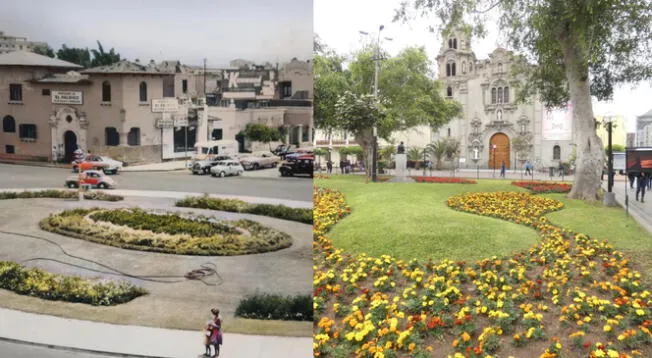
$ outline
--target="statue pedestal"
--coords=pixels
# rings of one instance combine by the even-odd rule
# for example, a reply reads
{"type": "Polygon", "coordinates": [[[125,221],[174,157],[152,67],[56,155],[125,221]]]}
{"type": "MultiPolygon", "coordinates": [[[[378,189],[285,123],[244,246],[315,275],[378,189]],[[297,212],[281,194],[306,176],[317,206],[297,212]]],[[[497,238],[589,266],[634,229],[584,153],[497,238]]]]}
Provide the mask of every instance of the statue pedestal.
{"type": "Polygon", "coordinates": [[[395,157],[395,177],[400,178],[405,178],[407,175],[407,155],[405,154],[396,154],[395,157]]]}
{"type": "Polygon", "coordinates": [[[408,177],[407,168],[407,154],[395,154],[395,162],[396,166],[395,171],[395,176],[389,181],[394,182],[414,182],[413,178],[408,177]]]}

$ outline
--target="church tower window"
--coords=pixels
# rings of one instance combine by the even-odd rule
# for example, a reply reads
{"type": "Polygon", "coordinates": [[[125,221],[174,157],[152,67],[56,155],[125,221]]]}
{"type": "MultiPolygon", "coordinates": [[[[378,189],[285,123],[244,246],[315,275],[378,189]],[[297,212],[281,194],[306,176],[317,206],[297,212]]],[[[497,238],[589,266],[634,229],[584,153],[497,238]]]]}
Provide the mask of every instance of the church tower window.
{"type": "Polygon", "coordinates": [[[454,62],[452,62],[451,67],[451,76],[456,76],[456,63],[454,62]]]}
{"type": "Polygon", "coordinates": [[[509,87],[504,87],[503,92],[503,103],[509,103],[509,87]]]}
{"type": "Polygon", "coordinates": [[[451,65],[452,64],[448,63],[446,65],[446,76],[449,77],[451,76],[451,65]]]}
{"type": "Polygon", "coordinates": [[[497,103],[503,103],[503,88],[501,87],[500,86],[497,90],[497,103]]]}
{"type": "Polygon", "coordinates": [[[453,41],[453,48],[456,49],[457,49],[457,39],[454,38],[453,41]]]}
{"type": "Polygon", "coordinates": [[[453,47],[453,39],[449,39],[448,42],[449,49],[452,49],[453,47]]]}
{"type": "Polygon", "coordinates": [[[496,103],[496,88],[492,88],[491,93],[491,103],[494,104],[496,103]]]}
{"type": "Polygon", "coordinates": [[[447,88],[447,97],[452,97],[453,95],[453,91],[451,87],[449,85],[447,88]]]}
{"type": "Polygon", "coordinates": [[[464,60],[462,63],[462,73],[465,74],[467,69],[466,64],[466,63],[464,60]]]}

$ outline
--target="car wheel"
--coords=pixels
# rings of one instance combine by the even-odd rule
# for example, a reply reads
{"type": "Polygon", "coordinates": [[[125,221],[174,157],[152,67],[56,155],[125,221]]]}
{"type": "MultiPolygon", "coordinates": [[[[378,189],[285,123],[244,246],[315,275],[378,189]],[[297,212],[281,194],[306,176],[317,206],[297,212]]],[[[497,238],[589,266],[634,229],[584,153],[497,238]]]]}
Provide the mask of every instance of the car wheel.
{"type": "Polygon", "coordinates": [[[104,183],[99,183],[98,186],[99,189],[107,189],[108,187],[108,185],[104,183]]]}
{"type": "Polygon", "coordinates": [[[66,185],[70,188],[75,188],[78,186],[73,182],[71,182],[66,185]]]}
{"type": "Polygon", "coordinates": [[[243,171],[238,171],[237,174],[239,176],[243,174],[243,171]]]}
{"type": "Polygon", "coordinates": [[[225,177],[226,173],[223,171],[222,170],[219,174],[220,178],[221,178],[225,177]]]}
{"type": "Polygon", "coordinates": [[[254,163],[253,166],[253,170],[257,170],[259,169],[259,165],[258,163],[254,163]]]}

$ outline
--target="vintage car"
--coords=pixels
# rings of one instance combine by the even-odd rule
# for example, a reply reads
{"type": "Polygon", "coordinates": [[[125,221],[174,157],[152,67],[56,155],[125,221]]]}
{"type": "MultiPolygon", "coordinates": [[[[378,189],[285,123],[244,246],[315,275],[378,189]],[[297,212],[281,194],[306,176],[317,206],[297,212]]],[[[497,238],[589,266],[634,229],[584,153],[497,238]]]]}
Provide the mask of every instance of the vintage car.
{"type": "Polygon", "coordinates": [[[283,162],[279,169],[281,176],[285,177],[299,175],[308,175],[313,178],[314,170],[314,156],[310,155],[290,155],[287,160],[283,162]]]}
{"type": "Polygon", "coordinates": [[[220,161],[229,160],[235,159],[231,156],[216,156],[202,160],[199,160],[194,163],[191,168],[192,173],[196,175],[206,174],[210,174],[210,169],[220,161]]]}
{"type": "Polygon", "coordinates": [[[105,156],[93,155],[88,155],[80,162],[73,162],[73,172],[77,173],[81,170],[82,172],[88,170],[100,170],[107,174],[117,174],[119,170],[123,167],[123,163],[105,156]]]}
{"type": "Polygon", "coordinates": [[[256,170],[262,168],[274,168],[279,164],[281,160],[279,157],[268,151],[259,151],[246,156],[242,156],[240,159],[240,163],[241,163],[245,170],[256,170]]]}
{"type": "Polygon", "coordinates": [[[112,189],[116,187],[115,181],[110,177],[106,175],[101,171],[97,170],[88,170],[78,174],[72,175],[68,177],[65,181],[65,186],[69,188],[76,188],[80,186],[80,178],[81,180],[81,185],[87,185],[93,188],[106,189],[112,189]]]}
{"type": "Polygon", "coordinates": [[[241,175],[245,171],[239,161],[233,160],[222,160],[224,161],[219,161],[212,167],[210,169],[211,176],[216,177],[220,177],[241,175]]]}

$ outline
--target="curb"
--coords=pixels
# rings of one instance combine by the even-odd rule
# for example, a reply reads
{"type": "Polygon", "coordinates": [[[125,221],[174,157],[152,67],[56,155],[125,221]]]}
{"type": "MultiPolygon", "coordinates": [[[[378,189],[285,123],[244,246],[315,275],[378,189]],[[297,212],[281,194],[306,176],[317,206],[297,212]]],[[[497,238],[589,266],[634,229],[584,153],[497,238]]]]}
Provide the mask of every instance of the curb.
{"type": "Polygon", "coordinates": [[[137,355],[118,353],[78,348],[61,346],[49,344],[33,342],[10,338],[0,337],[0,341],[2,341],[19,344],[46,348],[70,352],[88,353],[102,355],[109,357],[139,358],[166,358],[168,357],[154,356],[137,355]]]}
{"type": "Polygon", "coordinates": [[[19,161],[15,161],[0,159],[0,164],[18,165],[36,167],[58,168],[61,169],[70,169],[70,167],[65,165],[62,165],[52,164],[48,162],[37,162],[19,161]]]}

